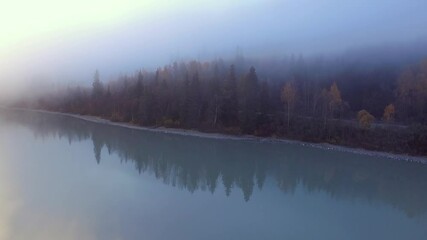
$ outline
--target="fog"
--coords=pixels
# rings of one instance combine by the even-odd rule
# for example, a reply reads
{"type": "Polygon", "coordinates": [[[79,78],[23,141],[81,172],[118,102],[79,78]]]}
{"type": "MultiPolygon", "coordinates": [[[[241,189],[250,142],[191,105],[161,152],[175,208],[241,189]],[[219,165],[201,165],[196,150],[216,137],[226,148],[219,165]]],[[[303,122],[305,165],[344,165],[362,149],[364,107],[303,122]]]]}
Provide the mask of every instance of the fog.
{"type": "MultiPolygon", "coordinates": [[[[220,1],[183,1],[179,4],[162,1],[155,7],[157,1],[142,1],[147,5],[139,5],[134,1],[124,1],[117,15],[111,4],[95,1],[82,2],[80,7],[96,5],[95,11],[104,11],[103,16],[118,16],[95,21],[85,12],[88,21],[74,25],[70,23],[79,19],[83,10],[78,7],[67,9],[54,6],[41,6],[51,1],[42,1],[33,15],[21,16],[18,8],[2,8],[0,13],[9,12],[10,17],[15,13],[29,21],[45,14],[41,9],[48,9],[56,14],[48,15],[37,29],[29,25],[16,24],[16,28],[21,28],[21,38],[3,42],[0,46],[0,98],[8,97],[25,89],[50,88],[59,84],[91,84],[94,69],[100,70],[103,81],[122,73],[133,72],[139,69],[152,69],[176,60],[189,59],[198,59],[231,58],[240,50],[245,56],[254,58],[277,57],[292,54],[308,56],[334,56],[347,53],[353,49],[381,46],[411,46],[414,42],[418,47],[427,37],[427,16],[425,12],[427,5],[426,0],[327,0],[323,1],[301,0],[233,1],[220,1]],[[71,17],[68,19],[59,18],[63,13],[71,17]],[[30,30],[35,34],[24,34],[30,30]],[[49,29],[54,23],[57,27],[49,29]]],[[[3,17],[3,25],[11,25],[10,29],[14,29],[14,20],[3,17]]],[[[5,31],[0,35],[4,40],[12,34],[5,31]]]]}

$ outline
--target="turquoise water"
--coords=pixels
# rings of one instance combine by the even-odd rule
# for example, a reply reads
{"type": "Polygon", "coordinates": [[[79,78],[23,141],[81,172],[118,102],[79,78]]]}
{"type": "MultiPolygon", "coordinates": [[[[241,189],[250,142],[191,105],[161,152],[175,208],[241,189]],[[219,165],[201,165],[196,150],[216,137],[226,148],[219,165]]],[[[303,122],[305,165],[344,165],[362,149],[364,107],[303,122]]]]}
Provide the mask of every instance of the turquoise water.
{"type": "Polygon", "coordinates": [[[413,239],[427,239],[427,165],[321,149],[286,143],[208,139],[142,131],[92,123],[77,119],[57,115],[0,110],[0,239],[237,239],[413,239]]]}

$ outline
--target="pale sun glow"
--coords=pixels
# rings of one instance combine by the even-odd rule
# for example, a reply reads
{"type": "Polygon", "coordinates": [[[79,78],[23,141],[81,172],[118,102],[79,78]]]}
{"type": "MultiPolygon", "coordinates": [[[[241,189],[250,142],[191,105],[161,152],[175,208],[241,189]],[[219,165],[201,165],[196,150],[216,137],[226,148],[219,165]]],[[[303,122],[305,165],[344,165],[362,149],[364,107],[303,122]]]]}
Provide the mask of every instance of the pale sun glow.
{"type": "Polygon", "coordinates": [[[18,44],[26,43],[43,38],[50,37],[53,35],[71,33],[78,31],[83,31],[106,26],[122,22],[135,17],[142,17],[154,14],[160,11],[168,11],[196,5],[206,8],[215,7],[213,8],[222,7],[232,4],[225,0],[215,1],[192,1],[188,0],[180,1],[154,0],[68,0],[64,1],[58,0],[41,0],[37,1],[27,0],[13,0],[2,4],[0,8],[0,53],[14,47],[18,44]]]}

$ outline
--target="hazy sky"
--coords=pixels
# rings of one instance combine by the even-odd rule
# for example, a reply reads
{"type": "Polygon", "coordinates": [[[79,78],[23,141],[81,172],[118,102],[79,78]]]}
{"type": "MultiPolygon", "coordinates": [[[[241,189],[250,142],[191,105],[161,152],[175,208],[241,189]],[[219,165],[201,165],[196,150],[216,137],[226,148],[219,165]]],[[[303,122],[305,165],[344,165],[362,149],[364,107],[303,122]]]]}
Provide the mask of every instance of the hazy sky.
{"type": "Polygon", "coordinates": [[[427,0],[266,0],[262,1],[248,0],[182,1],[162,0],[73,0],[69,1],[53,0],[15,0],[2,3],[0,10],[0,88],[5,89],[16,88],[25,80],[35,84],[42,80],[90,82],[95,69],[99,69],[104,78],[122,72],[131,72],[140,68],[153,68],[179,58],[203,58],[226,57],[232,55],[238,46],[247,55],[264,56],[291,53],[306,54],[338,52],[348,48],[392,42],[404,42],[427,38],[427,0]]]}

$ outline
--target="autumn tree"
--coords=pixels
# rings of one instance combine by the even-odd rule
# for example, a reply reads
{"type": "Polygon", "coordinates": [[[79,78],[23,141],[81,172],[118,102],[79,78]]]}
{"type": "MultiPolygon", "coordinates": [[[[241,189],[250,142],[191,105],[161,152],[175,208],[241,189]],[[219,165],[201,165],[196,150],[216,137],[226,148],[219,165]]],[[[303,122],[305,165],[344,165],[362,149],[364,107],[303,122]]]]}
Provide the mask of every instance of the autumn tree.
{"type": "Polygon", "coordinates": [[[296,90],[293,83],[291,82],[287,82],[283,87],[281,93],[281,101],[285,104],[285,108],[287,111],[287,124],[288,130],[290,125],[291,108],[292,110],[296,100],[296,90]]]}
{"type": "Polygon", "coordinates": [[[370,127],[372,123],[375,119],[368,111],[364,110],[360,110],[357,114],[357,118],[360,126],[363,128],[370,128],[370,127]]]}
{"type": "Polygon", "coordinates": [[[398,103],[399,105],[400,113],[402,116],[402,118],[406,118],[412,115],[413,107],[415,100],[414,92],[415,90],[414,77],[415,79],[414,72],[410,69],[406,69],[400,76],[398,79],[397,96],[398,103]]]}
{"type": "Polygon", "coordinates": [[[317,101],[321,100],[321,107],[324,126],[326,129],[328,117],[332,117],[333,118],[336,113],[341,113],[342,105],[343,105],[343,101],[341,97],[341,93],[336,83],[334,82],[330,87],[329,89],[322,89],[322,91],[316,96],[315,94],[314,98],[317,101]]]}
{"type": "Polygon", "coordinates": [[[394,121],[395,109],[394,105],[392,104],[390,104],[386,106],[384,110],[383,116],[383,120],[387,123],[393,122],[394,121]]]}
{"type": "Polygon", "coordinates": [[[401,114],[404,119],[420,120],[426,122],[427,122],[427,59],[417,66],[411,67],[407,69],[402,73],[398,79],[397,94],[398,108],[401,114]]]}
{"type": "Polygon", "coordinates": [[[337,111],[339,114],[342,106],[342,102],[341,93],[335,81],[331,86],[329,90],[329,96],[330,94],[329,102],[329,106],[332,118],[337,111]]]}

